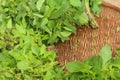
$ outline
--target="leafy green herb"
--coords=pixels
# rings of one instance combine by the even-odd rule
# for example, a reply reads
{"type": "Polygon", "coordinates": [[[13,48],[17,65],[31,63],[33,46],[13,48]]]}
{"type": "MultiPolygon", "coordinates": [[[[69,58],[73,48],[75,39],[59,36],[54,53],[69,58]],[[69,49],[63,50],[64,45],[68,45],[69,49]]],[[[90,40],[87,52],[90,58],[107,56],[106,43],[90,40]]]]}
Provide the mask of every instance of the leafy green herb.
{"type": "Polygon", "coordinates": [[[45,44],[51,44],[55,43],[60,40],[63,42],[69,39],[69,37],[71,34],[76,32],[76,28],[75,24],[79,25],[80,26],[85,25],[89,26],[89,22],[92,24],[90,24],[93,28],[98,25],[97,24],[92,15],[91,10],[96,12],[92,12],[96,15],[98,15],[100,6],[102,0],[64,0],[59,1],[57,0],[23,0],[25,1],[17,0],[18,1],[13,0],[9,1],[5,0],[1,0],[0,7],[0,18],[1,18],[0,22],[1,26],[7,26],[5,27],[1,27],[5,29],[6,28],[13,29],[13,26],[11,25],[16,25],[16,27],[20,33],[25,33],[24,29],[21,27],[23,24],[24,28],[27,24],[27,28],[29,28],[33,29],[38,32],[40,32],[41,36],[39,37],[43,40],[41,42],[45,44]],[[22,25],[21,26],[21,22],[27,22],[26,24],[22,23],[22,25]],[[90,1],[90,4],[87,4],[87,1],[89,3],[90,1]],[[97,6],[97,10],[95,7],[93,6],[97,6]],[[85,8],[86,6],[87,5],[87,9],[85,8]]]}
{"type": "Polygon", "coordinates": [[[75,72],[87,72],[90,68],[91,67],[83,63],[77,62],[71,62],[67,64],[66,67],[67,70],[72,73],[75,72]]]}
{"type": "MultiPolygon", "coordinates": [[[[120,56],[118,55],[117,55],[114,57],[112,57],[110,46],[107,44],[101,49],[100,54],[100,55],[92,57],[93,58],[88,59],[83,62],[71,62],[67,64],[66,63],[66,68],[68,72],[67,77],[67,79],[72,80],[78,80],[85,79],[89,80],[93,79],[98,80],[103,80],[107,79],[107,80],[111,79],[116,80],[120,79],[120,75],[119,77],[120,71],[120,64],[119,59],[120,61],[120,56]]],[[[117,50],[117,54],[119,54],[120,52],[118,48],[117,50]]]]}
{"type": "MultiPolygon", "coordinates": [[[[119,80],[120,78],[120,55],[120,51],[118,48],[117,51],[117,55],[114,57],[112,57],[112,53],[109,45],[108,44],[104,46],[101,50],[99,55],[86,60],[82,62],[77,61],[66,64],[65,68],[63,68],[59,66],[57,61],[55,61],[57,57],[55,51],[51,50],[46,50],[47,46],[47,45],[55,43],[59,41],[60,40],[64,42],[64,41],[69,39],[69,37],[72,33],[76,33],[77,27],[76,29],[76,25],[80,26],[85,25],[89,26],[89,22],[93,28],[98,27],[98,26],[93,16],[94,15],[98,16],[101,10],[100,3],[101,5],[102,0],[23,0],[25,1],[17,0],[0,0],[0,80],[119,80]],[[66,73],[64,73],[64,69],[67,69],[66,73]]],[[[77,47],[77,45],[74,46],[77,47]]]]}
{"type": "Polygon", "coordinates": [[[107,44],[108,45],[104,45],[106,46],[102,48],[100,52],[100,55],[103,61],[103,67],[112,57],[112,53],[109,45],[107,44]]]}
{"type": "MultiPolygon", "coordinates": [[[[99,26],[95,20],[92,13],[91,13],[89,5],[90,5],[90,4],[89,0],[85,0],[85,6],[86,10],[89,20],[90,26],[92,26],[92,28],[96,28],[99,27],[99,26]]],[[[94,0],[90,0],[92,1],[94,0]]],[[[95,2],[94,4],[96,4],[95,2]]],[[[94,10],[96,10],[95,8],[94,10]]],[[[94,8],[94,7],[93,6],[93,8],[94,8]]],[[[98,8],[99,10],[99,7],[98,8]]],[[[97,14],[97,13],[96,12],[96,14],[97,14]]]]}

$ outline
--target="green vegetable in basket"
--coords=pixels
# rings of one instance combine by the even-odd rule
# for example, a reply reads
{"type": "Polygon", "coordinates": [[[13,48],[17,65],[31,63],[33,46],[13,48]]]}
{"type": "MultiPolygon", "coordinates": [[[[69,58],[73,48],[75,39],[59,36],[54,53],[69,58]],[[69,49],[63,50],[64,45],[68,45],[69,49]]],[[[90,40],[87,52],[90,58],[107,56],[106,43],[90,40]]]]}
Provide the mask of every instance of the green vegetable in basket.
{"type": "MultiPolygon", "coordinates": [[[[98,25],[94,18],[94,15],[98,15],[100,13],[101,9],[100,5],[102,0],[59,0],[23,0],[25,1],[17,0],[11,0],[9,1],[5,0],[1,0],[0,5],[0,24],[1,29],[0,31],[3,35],[4,30],[7,29],[12,29],[15,27],[16,23],[20,25],[21,25],[21,22],[26,22],[26,25],[27,29],[34,29],[34,31],[38,32],[42,35],[38,37],[40,37],[42,41],[41,42],[48,45],[48,44],[52,44],[57,42],[60,40],[63,42],[69,39],[69,37],[72,33],[76,33],[76,25],[81,27],[83,25],[90,26],[93,28],[99,27],[98,26],[98,25]],[[5,26],[7,27],[4,27],[5,26]]],[[[20,28],[21,29],[17,28],[22,32],[20,33],[24,33],[24,30],[20,28]]]]}
{"type": "Polygon", "coordinates": [[[85,0],[85,6],[87,15],[89,20],[90,26],[92,26],[92,28],[96,28],[99,27],[98,23],[96,22],[92,13],[91,12],[89,5],[89,0],[85,0]]]}
{"type": "MultiPolygon", "coordinates": [[[[100,0],[49,0],[0,0],[0,80],[69,80],[70,75],[69,77],[68,75],[64,73],[63,68],[61,68],[56,60],[57,57],[55,52],[53,51],[47,51],[46,49],[49,44],[53,44],[59,41],[60,40],[63,42],[69,39],[69,37],[72,33],[76,33],[76,25],[80,26],[84,25],[89,26],[89,22],[91,23],[91,27],[96,27],[96,24],[93,15],[98,15],[100,9],[98,2],[97,4],[94,2],[98,1],[102,1],[100,0]],[[97,6],[97,8],[94,7],[97,6]]],[[[68,64],[67,68],[69,72],[74,73],[71,80],[78,80],[74,78],[81,74],[76,73],[81,71],[89,73],[93,75],[94,75],[94,73],[88,72],[91,68],[92,67],[82,62],[75,62],[74,65],[68,64]],[[81,68],[86,68],[82,70],[77,70],[81,68]]],[[[111,58],[109,55],[109,58],[103,60],[105,61],[103,65],[107,64],[105,63],[111,58]]],[[[79,77],[83,77],[89,75],[87,74],[83,74],[79,77]]]]}
{"type": "Polygon", "coordinates": [[[93,56],[93,57],[88,59],[83,62],[79,62],[77,61],[68,63],[67,65],[66,63],[66,68],[68,72],[67,75],[67,79],[70,80],[83,80],[81,79],[90,80],[119,80],[120,78],[120,61],[119,63],[120,59],[120,49],[117,49],[117,55],[114,57],[112,57],[112,54],[110,46],[107,44],[100,50],[100,54],[97,56],[93,56]]]}

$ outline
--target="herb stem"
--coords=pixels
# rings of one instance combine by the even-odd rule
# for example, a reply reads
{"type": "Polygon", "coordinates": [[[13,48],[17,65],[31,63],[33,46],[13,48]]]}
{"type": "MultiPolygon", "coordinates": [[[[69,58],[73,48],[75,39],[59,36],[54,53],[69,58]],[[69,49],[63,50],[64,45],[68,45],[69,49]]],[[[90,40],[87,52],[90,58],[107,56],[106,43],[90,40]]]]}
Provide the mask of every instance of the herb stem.
{"type": "Polygon", "coordinates": [[[94,18],[94,17],[90,10],[89,4],[89,0],[85,0],[85,4],[86,12],[88,16],[90,25],[92,28],[96,28],[99,27],[99,26],[95,19],[94,18]]]}

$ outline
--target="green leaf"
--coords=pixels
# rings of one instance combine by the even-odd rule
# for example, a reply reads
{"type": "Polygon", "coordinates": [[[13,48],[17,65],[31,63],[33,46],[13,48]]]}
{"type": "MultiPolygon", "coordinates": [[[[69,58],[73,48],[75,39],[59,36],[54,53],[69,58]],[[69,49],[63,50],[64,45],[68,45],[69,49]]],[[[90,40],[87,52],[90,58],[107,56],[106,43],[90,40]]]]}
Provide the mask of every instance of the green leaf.
{"type": "Polygon", "coordinates": [[[38,0],[36,6],[39,11],[40,11],[40,10],[42,6],[45,1],[46,0],[38,0]]]}
{"type": "Polygon", "coordinates": [[[53,33],[55,34],[51,34],[53,35],[49,37],[48,44],[52,44],[58,41],[58,32],[53,33]]]}
{"type": "Polygon", "coordinates": [[[67,20],[65,20],[64,23],[65,26],[63,28],[66,30],[71,32],[76,33],[76,27],[70,24],[71,23],[67,20]]]}
{"type": "Polygon", "coordinates": [[[48,22],[48,19],[47,18],[43,18],[41,22],[40,28],[44,28],[48,22]]]}
{"type": "Polygon", "coordinates": [[[51,70],[50,70],[46,72],[48,73],[45,74],[44,80],[50,80],[55,77],[53,76],[51,70]]]}
{"type": "Polygon", "coordinates": [[[40,18],[43,18],[44,16],[40,14],[34,13],[33,15],[40,18]]]}
{"type": "Polygon", "coordinates": [[[65,3],[60,6],[62,7],[52,12],[51,18],[54,19],[58,18],[62,15],[68,12],[68,11],[70,7],[67,1],[65,3]]]}
{"type": "Polygon", "coordinates": [[[0,53],[0,67],[4,67],[3,68],[7,67],[11,67],[11,68],[16,66],[16,62],[14,58],[10,55],[5,53],[0,53]]]}
{"type": "Polygon", "coordinates": [[[62,28],[64,28],[64,29],[71,32],[76,33],[76,27],[72,26],[66,26],[62,28]]]}
{"type": "Polygon", "coordinates": [[[88,23],[88,17],[86,13],[82,13],[79,17],[79,21],[81,25],[87,25],[88,23]]]}
{"type": "Polygon", "coordinates": [[[93,13],[97,16],[99,16],[99,12],[100,13],[102,9],[101,10],[100,6],[96,5],[95,4],[92,8],[93,13]]]}
{"type": "Polygon", "coordinates": [[[48,34],[46,36],[45,34],[42,38],[42,41],[48,40],[50,38],[48,34]]]}
{"type": "Polygon", "coordinates": [[[90,0],[90,4],[92,12],[97,16],[98,16],[102,9],[101,10],[101,6],[100,6],[103,0],[90,0]]]}
{"type": "Polygon", "coordinates": [[[101,49],[100,54],[101,57],[103,62],[102,66],[105,66],[108,61],[112,58],[112,54],[111,50],[110,45],[107,44],[101,49]]]}
{"type": "Polygon", "coordinates": [[[27,70],[29,67],[29,61],[27,60],[23,60],[17,63],[17,68],[23,71],[23,70],[27,70]]]}
{"type": "Polygon", "coordinates": [[[32,45],[31,50],[35,55],[38,55],[39,51],[38,47],[37,46],[33,46],[32,45]]]}
{"type": "Polygon", "coordinates": [[[68,62],[70,63],[66,64],[66,68],[68,71],[73,73],[74,72],[88,72],[90,70],[90,66],[87,65],[81,62],[68,62]]]}
{"type": "Polygon", "coordinates": [[[81,5],[81,4],[80,0],[70,0],[70,4],[75,7],[80,7],[81,5]]]}
{"type": "Polygon", "coordinates": [[[52,36],[52,31],[50,31],[50,30],[46,25],[44,28],[47,33],[49,33],[50,36],[52,36]]]}
{"type": "Polygon", "coordinates": [[[67,31],[62,31],[64,32],[60,32],[60,35],[63,37],[67,37],[71,35],[71,32],[67,31]]]}
{"type": "Polygon", "coordinates": [[[113,58],[110,64],[113,68],[115,68],[120,69],[120,57],[116,56],[118,57],[113,58]]]}
{"type": "Polygon", "coordinates": [[[10,28],[11,30],[12,26],[12,19],[9,19],[7,24],[7,28],[10,28]]]}
{"type": "Polygon", "coordinates": [[[22,19],[22,24],[25,29],[27,26],[27,24],[25,18],[22,19]]]}
{"type": "Polygon", "coordinates": [[[13,75],[11,73],[7,72],[4,73],[6,77],[13,78],[13,75]]]}
{"type": "Polygon", "coordinates": [[[99,56],[95,56],[89,59],[85,60],[85,64],[87,64],[91,66],[93,71],[98,72],[102,69],[102,58],[99,56]]]}
{"type": "Polygon", "coordinates": [[[44,58],[48,59],[49,60],[54,60],[56,58],[56,54],[55,51],[51,51],[53,50],[49,51],[46,51],[44,54],[44,58]]]}
{"type": "Polygon", "coordinates": [[[79,73],[75,73],[71,75],[70,76],[70,80],[80,80],[80,74],[79,73]]]}
{"type": "Polygon", "coordinates": [[[44,54],[46,51],[46,46],[44,45],[42,45],[40,49],[40,54],[44,54]]]}
{"type": "Polygon", "coordinates": [[[20,50],[16,51],[13,50],[8,53],[13,57],[14,57],[15,60],[18,61],[16,60],[20,60],[24,59],[24,55],[21,51],[20,53],[20,50]]]}
{"type": "Polygon", "coordinates": [[[24,34],[26,33],[26,31],[23,25],[20,25],[16,24],[15,26],[18,32],[24,34]]]}

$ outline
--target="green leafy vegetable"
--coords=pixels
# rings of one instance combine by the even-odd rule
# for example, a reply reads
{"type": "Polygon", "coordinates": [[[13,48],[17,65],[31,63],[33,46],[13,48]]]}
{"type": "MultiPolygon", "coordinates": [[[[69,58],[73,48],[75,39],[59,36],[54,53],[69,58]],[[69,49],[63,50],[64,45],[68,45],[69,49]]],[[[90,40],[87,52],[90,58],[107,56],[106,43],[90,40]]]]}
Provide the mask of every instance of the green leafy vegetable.
{"type": "Polygon", "coordinates": [[[75,7],[80,7],[81,3],[80,0],[70,0],[70,4],[75,7]]]}
{"type": "Polygon", "coordinates": [[[87,72],[90,68],[91,67],[83,63],[77,62],[71,62],[66,65],[66,69],[70,72],[87,72]]]}
{"type": "MultiPolygon", "coordinates": [[[[0,16],[1,20],[0,21],[1,26],[7,26],[6,28],[13,29],[14,29],[13,26],[16,25],[16,27],[20,33],[21,34],[25,34],[25,27],[33,29],[38,32],[43,36],[40,36],[40,37],[42,41],[41,42],[48,45],[48,44],[52,44],[55,43],[60,40],[64,42],[64,41],[69,39],[69,37],[71,34],[76,32],[76,24],[80,26],[85,25],[89,26],[89,21],[94,29],[94,27],[98,25],[94,19],[93,14],[90,12],[94,11],[96,11],[92,13],[99,15],[97,14],[101,12],[98,10],[96,10],[94,6],[97,6],[97,9],[99,9],[102,0],[89,0],[91,1],[85,0],[87,1],[83,0],[59,0],[61,1],[55,0],[23,0],[25,1],[17,0],[18,1],[13,0],[9,1],[5,0],[4,1],[2,0],[0,4],[0,16]],[[90,4],[85,3],[88,2],[90,2],[90,4]],[[65,35],[66,31],[68,34],[65,35]],[[86,6],[87,5],[87,8],[85,8],[86,6]],[[22,25],[21,23],[22,21],[22,25]]],[[[4,28],[5,30],[5,27],[3,27],[4,28]]]]}
{"type": "Polygon", "coordinates": [[[36,6],[38,10],[40,10],[42,6],[45,1],[46,0],[38,0],[36,6]]]}
{"type": "Polygon", "coordinates": [[[119,80],[120,78],[120,51],[118,48],[117,51],[117,55],[114,57],[112,57],[112,53],[109,45],[108,44],[104,46],[101,50],[99,55],[86,60],[82,62],[74,61],[76,62],[70,62],[66,64],[66,66],[61,67],[56,60],[57,56],[55,52],[56,51],[46,49],[51,43],[51,45],[61,40],[63,42],[69,39],[69,37],[72,33],[76,33],[77,27],[76,29],[76,25],[81,27],[83,25],[92,26],[92,28],[94,28],[98,27],[98,25],[93,16],[96,15],[97,17],[101,10],[101,6],[102,0],[22,0],[24,1],[18,0],[0,0],[0,80],[119,80]]]}
{"type": "MultiPolygon", "coordinates": [[[[90,79],[100,80],[111,79],[116,80],[120,79],[120,75],[119,77],[120,71],[120,56],[118,55],[117,55],[114,57],[112,57],[110,46],[107,44],[101,49],[100,54],[100,55],[92,57],[93,58],[88,59],[83,62],[71,62],[67,64],[66,63],[66,68],[68,72],[68,73],[67,79],[72,80],[78,80],[85,79],[92,80],[90,79]],[[84,65],[86,66],[83,66],[84,65]]],[[[117,49],[117,54],[119,54],[119,49],[117,49]]]]}
{"type": "Polygon", "coordinates": [[[27,70],[29,67],[29,61],[27,60],[23,60],[17,63],[17,68],[21,70],[27,70]]]}
{"type": "Polygon", "coordinates": [[[108,44],[106,45],[101,49],[100,54],[101,57],[103,61],[103,66],[107,64],[106,63],[112,58],[112,53],[109,45],[108,44]]]}

